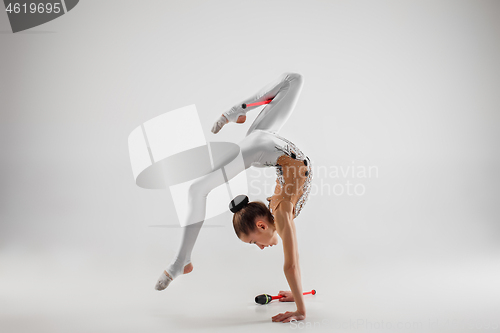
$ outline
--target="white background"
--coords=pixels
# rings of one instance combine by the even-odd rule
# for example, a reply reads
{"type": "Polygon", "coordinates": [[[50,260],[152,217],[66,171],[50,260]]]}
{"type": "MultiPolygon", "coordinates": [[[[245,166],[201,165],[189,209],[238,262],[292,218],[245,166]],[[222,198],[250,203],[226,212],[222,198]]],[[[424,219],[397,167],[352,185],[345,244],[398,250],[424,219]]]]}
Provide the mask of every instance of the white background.
{"type": "MultiPolygon", "coordinates": [[[[85,0],[61,18],[13,35],[5,12],[0,13],[0,332],[159,332],[212,331],[216,332],[283,331],[493,331],[489,325],[499,328],[500,292],[499,203],[500,75],[500,1],[107,1],[85,0]],[[127,147],[128,134],[141,123],[170,110],[196,103],[207,140],[239,142],[258,112],[250,114],[245,125],[228,124],[217,136],[209,131],[220,114],[251,95],[284,72],[300,72],[306,81],[296,108],[280,134],[297,144],[311,159],[315,168],[367,168],[374,165],[379,173],[366,178],[315,174],[313,193],[297,221],[303,290],[317,289],[317,296],[306,296],[307,317],[302,326],[270,322],[273,314],[296,309],[293,303],[254,304],[255,295],[289,289],[282,270],[282,246],[264,249],[243,243],[235,237],[230,212],[206,221],[193,252],[193,273],[179,277],[162,293],[153,289],[157,279],[174,256],[181,236],[170,192],[141,189],[134,184],[127,147]],[[338,194],[348,182],[364,187],[364,195],[338,194]]],[[[272,171],[263,176],[250,169],[247,175],[274,182],[272,171]]],[[[265,199],[265,192],[252,199],[265,199]]]]}

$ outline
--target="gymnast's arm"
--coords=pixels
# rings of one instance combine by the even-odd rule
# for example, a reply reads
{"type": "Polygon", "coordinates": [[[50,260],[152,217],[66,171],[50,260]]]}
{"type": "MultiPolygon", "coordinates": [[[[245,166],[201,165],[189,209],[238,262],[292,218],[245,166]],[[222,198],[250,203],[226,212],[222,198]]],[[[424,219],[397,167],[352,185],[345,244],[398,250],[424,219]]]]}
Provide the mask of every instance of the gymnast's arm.
{"type": "Polygon", "coordinates": [[[282,201],[280,203],[275,211],[275,221],[276,229],[283,242],[284,258],[284,266],[283,268],[297,307],[297,312],[305,316],[306,312],[305,305],[303,300],[301,279],[298,248],[295,224],[293,220],[293,204],[289,201],[282,201]]]}

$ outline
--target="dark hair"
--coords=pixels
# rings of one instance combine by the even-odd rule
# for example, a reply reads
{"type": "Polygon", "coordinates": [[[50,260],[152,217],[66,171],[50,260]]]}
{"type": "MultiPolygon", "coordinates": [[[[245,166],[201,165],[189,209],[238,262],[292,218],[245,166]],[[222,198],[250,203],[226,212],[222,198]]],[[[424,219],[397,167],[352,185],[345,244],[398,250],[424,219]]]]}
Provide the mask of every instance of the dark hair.
{"type": "Polygon", "coordinates": [[[233,215],[233,226],[239,239],[241,234],[247,235],[256,230],[255,219],[259,217],[267,218],[268,223],[274,224],[274,218],[267,206],[263,202],[259,201],[252,201],[247,204],[233,215]]]}

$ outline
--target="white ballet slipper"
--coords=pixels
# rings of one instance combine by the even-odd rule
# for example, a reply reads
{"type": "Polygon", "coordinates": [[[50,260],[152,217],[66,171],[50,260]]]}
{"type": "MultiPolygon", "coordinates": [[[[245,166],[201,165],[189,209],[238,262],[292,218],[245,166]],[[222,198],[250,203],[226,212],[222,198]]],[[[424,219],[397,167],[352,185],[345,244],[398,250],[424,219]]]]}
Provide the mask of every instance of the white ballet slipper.
{"type": "Polygon", "coordinates": [[[156,284],[155,289],[159,291],[164,290],[173,280],[169,275],[168,276],[165,270],[161,275],[156,284]]]}
{"type": "Polygon", "coordinates": [[[214,124],[211,130],[214,134],[218,133],[223,126],[228,122],[227,118],[224,118],[226,117],[222,115],[214,124]]]}

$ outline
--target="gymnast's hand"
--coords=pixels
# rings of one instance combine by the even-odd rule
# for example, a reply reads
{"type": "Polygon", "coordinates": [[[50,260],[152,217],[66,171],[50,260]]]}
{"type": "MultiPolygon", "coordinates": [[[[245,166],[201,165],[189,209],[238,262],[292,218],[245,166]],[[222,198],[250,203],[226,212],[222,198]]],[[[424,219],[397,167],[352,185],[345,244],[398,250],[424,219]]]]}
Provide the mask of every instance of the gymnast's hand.
{"type": "MultiPolygon", "coordinates": [[[[221,116],[214,124],[211,131],[215,134],[219,132],[222,127],[229,122],[228,119],[223,113],[221,116]]],[[[244,123],[246,120],[246,115],[241,115],[237,117],[236,123],[244,123]]]]}
{"type": "Polygon", "coordinates": [[[301,312],[297,310],[292,312],[290,311],[284,312],[286,313],[281,313],[277,315],[272,317],[272,321],[275,322],[282,322],[284,323],[289,322],[292,320],[297,320],[295,321],[304,320],[305,318],[305,313],[301,312]]]}
{"type": "Polygon", "coordinates": [[[278,300],[281,302],[294,302],[294,298],[292,292],[290,291],[280,291],[278,294],[278,296],[284,296],[278,300]]]}

